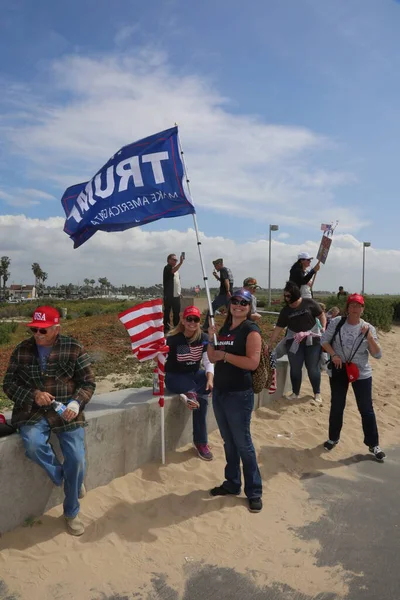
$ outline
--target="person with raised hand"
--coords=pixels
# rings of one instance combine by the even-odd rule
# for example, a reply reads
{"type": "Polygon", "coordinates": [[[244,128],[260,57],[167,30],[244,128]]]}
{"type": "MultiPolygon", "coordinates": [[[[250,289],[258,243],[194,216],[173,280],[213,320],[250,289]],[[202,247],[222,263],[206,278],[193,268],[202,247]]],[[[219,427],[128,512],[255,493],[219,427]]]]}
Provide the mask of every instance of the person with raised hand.
{"type": "Polygon", "coordinates": [[[306,298],[312,298],[312,279],[316,273],[320,270],[320,261],[318,261],[314,267],[310,269],[311,262],[314,258],[307,252],[299,252],[297,261],[290,268],[289,280],[296,284],[299,288],[301,293],[301,297],[306,298]]]}

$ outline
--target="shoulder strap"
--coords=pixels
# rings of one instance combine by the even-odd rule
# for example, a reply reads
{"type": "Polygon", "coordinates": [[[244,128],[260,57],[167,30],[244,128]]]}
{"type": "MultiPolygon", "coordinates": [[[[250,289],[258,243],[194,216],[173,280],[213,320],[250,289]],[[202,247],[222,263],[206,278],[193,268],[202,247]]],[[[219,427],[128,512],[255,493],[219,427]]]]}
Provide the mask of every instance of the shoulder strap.
{"type": "Polygon", "coordinates": [[[337,335],[340,331],[340,330],[343,326],[347,318],[348,317],[341,317],[341,318],[337,325],[334,333],[332,339],[331,338],[330,345],[332,346],[333,343],[337,335]]]}

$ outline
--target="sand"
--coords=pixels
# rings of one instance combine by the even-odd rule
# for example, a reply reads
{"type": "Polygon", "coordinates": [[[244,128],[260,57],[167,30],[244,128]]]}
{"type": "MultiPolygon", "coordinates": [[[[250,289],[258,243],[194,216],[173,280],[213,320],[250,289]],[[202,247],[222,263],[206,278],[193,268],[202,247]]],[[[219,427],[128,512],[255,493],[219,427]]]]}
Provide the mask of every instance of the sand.
{"type": "MultiPolygon", "coordinates": [[[[311,598],[323,592],[332,593],[339,598],[348,592],[347,582],[350,575],[341,565],[330,567],[318,565],[319,541],[302,539],[296,530],[322,518],[326,508],[309,496],[301,480],[302,475],[324,472],[346,479],[354,476],[346,464],[357,454],[367,452],[362,440],[361,425],[353,394],[349,394],[341,443],[329,454],[321,446],[326,437],[329,408],[328,380],[324,373],[322,387],[323,405],[312,406],[309,382],[304,382],[300,399],[293,403],[281,399],[254,413],[252,429],[264,485],[264,509],[259,515],[248,512],[245,498],[209,498],[207,491],[222,482],[224,463],[222,441],[217,431],[209,437],[216,460],[209,463],[199,460],[190,445],[167,455],[167,466],[150,464],[103,487],[90,491],[82,501],[81,515],[87,530],[81,538],[70,537],[64,530],[61,507],[54,508],[41,518],[42,523],[29,527],[22,527],[3,535],[0,541],[0,598],[40,600],[73,598],[80,600],[177,599],[182,597],[185,580],[189,574],[211,565],[232,569],[247,576],[256,586],[285,584],[311,598]]],[[[400,387],[397,350],[400,346],[400,328],[394,328],[391,332],[379,335],[385,356],[379,361],[374,361],[374,399],[382,446],[388,450],[397,442],[395,432],[400,420],[400,404],[397,392],[400,387]]]]}

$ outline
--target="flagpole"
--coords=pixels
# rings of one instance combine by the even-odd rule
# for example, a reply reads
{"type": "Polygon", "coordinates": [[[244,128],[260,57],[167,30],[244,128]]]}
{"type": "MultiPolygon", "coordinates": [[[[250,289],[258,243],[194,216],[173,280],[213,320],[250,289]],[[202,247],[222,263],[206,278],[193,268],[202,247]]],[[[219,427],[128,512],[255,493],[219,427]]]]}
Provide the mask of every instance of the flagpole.
{"type": "MultiPolygon", "coordinates": [[[[206,293],[210,316],[211,324],[214,328],[215,324],[212,303],[208,282],[201,246],[202,244],[200,240],[199,232],[196,213],[192,214],[196,236],[201,266],[206,293]]],[[[188,177],[184,154],[181,143],[180,138],[178,132],[177,136],[182,163],[183,165],[186,183],[190,197],[191,197],[190,185],[190,181],[188,177]]],[[[216,335],[214,335],[214,344],[217,345],[216,335]]],[[[176,122],[174,126],[177,126],[176,122]]]]}
{"type": "Polygon", "coordinates": [[[160,419],[161,417],[161,449],[162,465],[165,465],[166,460],[165,443],[165,416],[164,412],[165,410],[164,387],[164,380],[165,376],[163,371],[165,366],[161,364],[160,353],[158,356],[158,363],[159,383],[160,391],[159,404],[161,412],[160,419]]]}

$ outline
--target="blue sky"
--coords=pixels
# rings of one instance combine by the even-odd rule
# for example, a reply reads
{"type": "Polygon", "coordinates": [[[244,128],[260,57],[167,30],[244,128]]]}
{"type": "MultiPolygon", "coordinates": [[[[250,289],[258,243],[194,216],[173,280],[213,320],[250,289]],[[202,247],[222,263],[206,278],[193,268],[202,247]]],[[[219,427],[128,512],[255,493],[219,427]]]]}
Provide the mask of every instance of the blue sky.
{"type": "MultiPolygon", "coordinates": [[[[45,0],[37,1],[1,2],[0,53],[8,59],[2,62],[0,76],[3,92],[0,103],[0,215],[1,253],[11,253],[22,278],[26,274],[17,241],[10,241],[10,221],[16,227],[18,215],[49,231],[63,214],[59,200],[66,186],[89,178],[120,146],[179,122],[200,227],[214,248],[216,238],[226,240],[221,248],[234,264],[236,244],[264,241],[269,222],[278,222],[282,268],[301,249],[318,244],[320,223],[338,220],[337,247],[353,248],[358,262],[357,245],[362,240],[371,240],[376,268],[384,261],[390,268],[378,287],[393,291],[389,280],[397,277],[398,159],[400,152],[400,121],[398,114],[400,56],[398,38],[400,23],[400,4],[394,0],[257,0],[246,3],[228,0],[193,2],[178,0],[143,2],[130,1],[72,0],[67,5],[45,0]]],[[[160,221],[148,227],[149,232],[162,234],[172,229],[183,235],[191,225],[190,218],[160,221]]],[[[338,267],[327,264],[322,281],[339,285],[338,267]]],[[[264,277],[264,267],[260,259],[258,277],[264,277]]],[[[89,257],[90,249],[79,260],[89,257]]]]}

